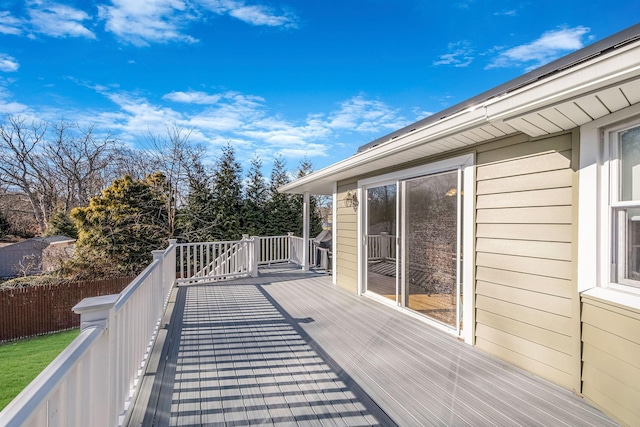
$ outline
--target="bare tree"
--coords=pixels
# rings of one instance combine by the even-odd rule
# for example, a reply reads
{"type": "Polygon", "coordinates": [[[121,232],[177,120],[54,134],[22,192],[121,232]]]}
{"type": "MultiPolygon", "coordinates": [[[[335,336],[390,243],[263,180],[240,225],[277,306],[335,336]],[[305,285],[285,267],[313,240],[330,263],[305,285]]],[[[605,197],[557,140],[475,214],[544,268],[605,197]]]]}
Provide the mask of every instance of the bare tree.
{"type": "Polygon", "coordinates": [[[26,195],[32,207],[35,218],[41,231],[46,228],[47,211],[50,209],[51,195],[46,192],[51,187],[50,183],[43,179],[41,159],[39,151],[43,144],[47,128],[43,122],[34,122],[28,123],[21,117],[8,116],[5,124],[0,125],[0,154],[4,160],[0,164],[0,182],[7,185],[9,189],[19,190],[26,195]]]}
{"type": "Polygon", "coordinates": [[[94,127],[91,126],[84,130],[75,125],[63,122],[53,125],[53,138],[46,146],[44,154],[47,161],[47,166],[52,169],[52,175],[58,179],[57,187],[63,191],[65,213],[75,207],[87,205],[91,197],[97,195],[115,176],[111,176],[109,166],[116,155],[116,141],[109,135],[99,138],[94,137],[94,127]]]}
{"type": "Polygon", "coordinates": [[[40,232],[44,232],[51,217],[59,210],[67,212],[74,207],[86,205],[91,197],[95,196],[114,178],[108,175],[109,170],[108,166],[115,153],[116,141],[108,135],[100,138],[96,137],[92,126],[84,130],[75,125],[63,122],[51,126],[41,121],[29,121],[19,116],[7,116],[5,122],[0,124],[0,155],[4,159],[0,164],[0,184],[6,184],[7,192],[23,193],[29,201],[40,232]]]}
{"type": "Polygon", "coordinates": [[[192,131],[175,125],[165,127],[165,135],[156,135],[150,132],[141,144],[145,149],[146,156],[154,171],[161,171],[165,176],[167,189],[169,193],[166,199],[166,206],[169,217],[169,228],[171,236],[175,235],[178,208],[186,203],[186,197],[189,191],[189,180],[194,171],[199,170],[193,165],[204,156],[205,149],[200,145],[192,143],[190,139],[192,131]]]}

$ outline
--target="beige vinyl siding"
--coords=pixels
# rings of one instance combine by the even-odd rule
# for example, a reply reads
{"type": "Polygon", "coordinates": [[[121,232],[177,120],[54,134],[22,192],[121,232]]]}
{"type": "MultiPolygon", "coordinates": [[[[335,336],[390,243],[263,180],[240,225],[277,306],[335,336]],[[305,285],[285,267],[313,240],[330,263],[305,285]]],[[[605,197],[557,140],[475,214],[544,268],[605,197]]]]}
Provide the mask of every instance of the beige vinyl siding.
{"type": "Polygon", "coordinates": [[[357,294],[358,290],[357,258],[357,212],[351,207],[345,206],[344,200],[348,191],[355,191],[358,183],[354,182],[344,182],[338,183],[337,212],[337,217],[335,223],[337,236],[336,259],[336,263],[337,285],[342,288],[352,293],[357,294]]]}
{"type": "Polygon", "coordinates": [[[582,312],[583,372],[582,377],[583,385],[582,392],[585,397],[611,415],[623,425],[636,426],[640,425],[640,312],[592,297],[582,296],[582,312]]]}
{"type": "Polygon", "coordinates": [[[572,134],[562,134],[548,138],[509,145],[480,147],[477,156],[476,217],[476,314],[475,343],[480,349],[568,388],[575,388],[577,374],[575,369],[577,332],[574,305],[576,294],[574,282],[572,231],[573,214],[572,134]]]}

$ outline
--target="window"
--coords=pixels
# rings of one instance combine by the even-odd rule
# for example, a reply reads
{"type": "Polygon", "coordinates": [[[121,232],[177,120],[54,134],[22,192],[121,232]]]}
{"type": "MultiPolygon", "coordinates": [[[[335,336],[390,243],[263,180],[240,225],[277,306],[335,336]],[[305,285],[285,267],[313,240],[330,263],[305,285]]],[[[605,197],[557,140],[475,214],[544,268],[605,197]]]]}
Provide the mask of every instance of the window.
{"type": "Polygon", "coordinates": [[[609,132],[605,147],[608,145],[610,154],[609,174],[610,178],[609,205],[612,230],[611,243],[611,260],[610,279],[613,284],[640,288],[640,126],[636,126],[609,132]]]}

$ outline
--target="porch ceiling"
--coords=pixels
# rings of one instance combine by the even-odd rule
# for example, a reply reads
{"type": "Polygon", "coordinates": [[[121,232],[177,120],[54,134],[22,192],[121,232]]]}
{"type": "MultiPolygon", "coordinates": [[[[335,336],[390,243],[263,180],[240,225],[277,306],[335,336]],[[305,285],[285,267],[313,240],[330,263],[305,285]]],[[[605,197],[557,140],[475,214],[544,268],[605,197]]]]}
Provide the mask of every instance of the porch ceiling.
{"type": "Polygon", "coordinates": [[[605,53],[593,56],[550,75],[508,92],[466,107],[462,110],[436,119],[422,121],[390,135],[388,140],[381,139],[377,144],[335,164],[281,187],[280,191],[292,193],[332,194],[334,183],[388,167],[474,145],[497,138],[522,132],[531,137],[538,137],[572,129],[609,114],[640,103],[640,39],[636,38],[623,45],[605,53]]]}

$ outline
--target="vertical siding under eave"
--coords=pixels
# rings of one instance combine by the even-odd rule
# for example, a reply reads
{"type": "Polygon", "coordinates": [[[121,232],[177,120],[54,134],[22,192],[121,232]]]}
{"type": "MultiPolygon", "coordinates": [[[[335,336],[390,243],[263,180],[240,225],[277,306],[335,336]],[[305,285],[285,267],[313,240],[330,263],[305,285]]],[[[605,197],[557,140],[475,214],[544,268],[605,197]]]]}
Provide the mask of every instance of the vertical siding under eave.
{"type": "Polygon", "coordinates": [[[586,398],[613,416],[623,425],[636,426],[640,425],[640,312],[587,296],[582,296],[582,333],[583,351],[582,355],[583,367],[582,379],[583,383],[582,392],[586,398]]]}
{"type": "Polygon", "coordinates": [[[486,151],[479,150],[477,159],[476,220],[476,347],[567,388],[573,388],[575,383],[576,321],[572,306],[576,293],[573,280],[572,245],[572,203],[571,134],[565,134],[541,140],[528,142],[486,151]]]}
{"type": "Polygon", "coordinates": [[[336,249],[336,262],[337,286],[342,288],[352,293],[357,294],[358,290],[357,255],[357,211],[352,207],[347,207],[344,202],[345,197],[348,191],[356,191],[358,183],[354,182],[345,182],[338,183],[337,212],[337,217],[334,223],[336,227],[337,242],[336,249]]]}

